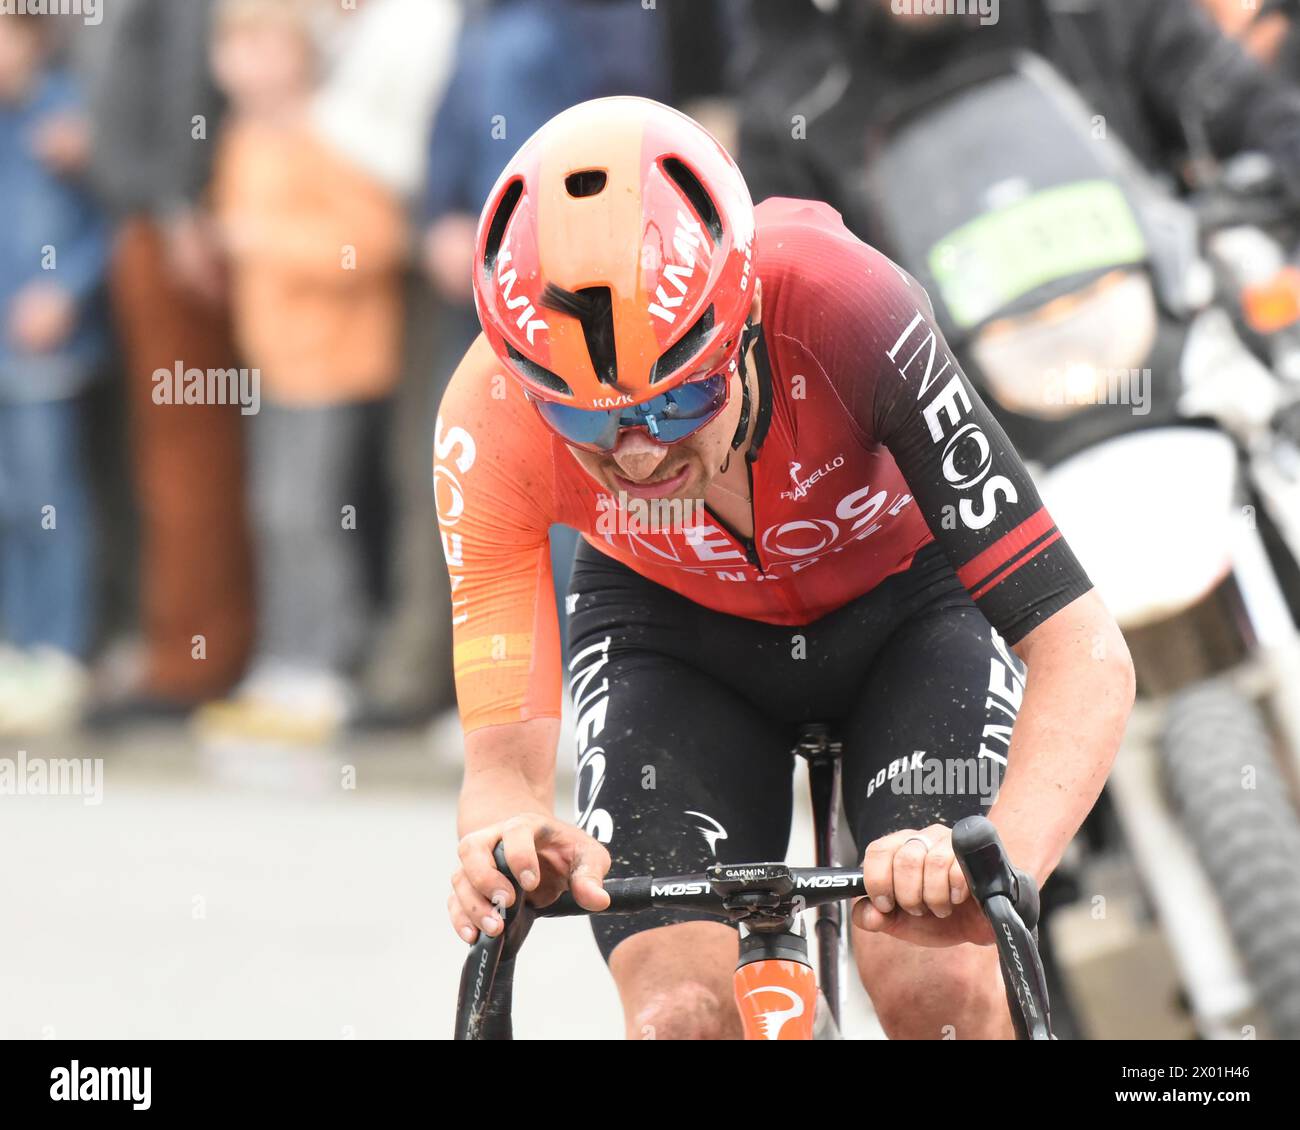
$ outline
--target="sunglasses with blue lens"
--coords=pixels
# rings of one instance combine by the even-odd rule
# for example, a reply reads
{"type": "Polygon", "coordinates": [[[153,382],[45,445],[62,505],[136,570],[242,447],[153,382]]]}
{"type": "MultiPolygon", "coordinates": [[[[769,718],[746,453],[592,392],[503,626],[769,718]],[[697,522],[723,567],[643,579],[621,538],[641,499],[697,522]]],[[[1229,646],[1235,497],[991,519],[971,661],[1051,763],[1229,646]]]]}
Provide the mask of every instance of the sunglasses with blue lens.
{"type": "Polygon", "coordinates": [[[672,444],[683,440],[710,422],[728,402],[730,384],[730,368],[699,380],[684,383],[641,404],[624,406],[609,410],[589,410],[529,396],[545,424],[572,446],[598,453],[609,453],[617,445],[619,434],[625,429],[642,428],[659,444],[672,444]]]}

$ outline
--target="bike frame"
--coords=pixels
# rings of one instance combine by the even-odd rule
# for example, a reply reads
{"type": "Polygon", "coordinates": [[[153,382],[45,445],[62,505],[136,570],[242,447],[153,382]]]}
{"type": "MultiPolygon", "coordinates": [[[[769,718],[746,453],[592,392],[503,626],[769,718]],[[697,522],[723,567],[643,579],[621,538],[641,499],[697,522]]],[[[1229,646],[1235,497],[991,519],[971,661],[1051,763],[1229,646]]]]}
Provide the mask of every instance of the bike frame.
{"type": "MultiPolygon", "coordinates": [[[[504,927],[495,937],[482,933],[471,948],[462,973],[454,1036],[459,1040],[512,1039],[511,1004],[515,959],[536,918],[632,913],[652,907],[704,911],[737,924],[741,934],[733,987],[746,1039],[839,1038],[840,964],[843,954],[843,900],[866,896],[862,870],[834,864],[835,827],[840,797],[840,745],[823,725],[804,727],[794,752],[809,761],[817,867],[799,868],[782,863],[717,864],[698,874],[605,879],[603,886],[612,901],[604,911],[592,912],[580,907],[567,892],[547,907],[532,906],[509,870],[501,844],[493,852],[497,867],[514,886],[514,903],[502,912],[504,927]],[[802,928],[803,911],[815,908],[821,987],[809,961],[808,940],[802,928]],[[818,1014],[819,997],[826,1003],[826,1016],[818,1014]]],[[[1034,934],[1039,909],[1037,888],[1027,876],[1013,868],[991,822],[979,815],[961,820],[952,832],[955,854],[994,930],[1013,1025],[1018,1039],[1052,1039],[1046,981],[1034,934]]]]}

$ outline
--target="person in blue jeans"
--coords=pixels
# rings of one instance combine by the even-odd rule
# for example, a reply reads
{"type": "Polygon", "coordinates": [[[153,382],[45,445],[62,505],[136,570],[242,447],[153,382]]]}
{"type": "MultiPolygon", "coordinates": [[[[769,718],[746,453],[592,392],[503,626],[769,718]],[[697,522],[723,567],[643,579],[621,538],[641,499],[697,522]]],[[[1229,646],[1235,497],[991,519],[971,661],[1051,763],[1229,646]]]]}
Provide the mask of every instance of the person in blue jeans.
{"type": "Polygon", "coordinates": [[[48,16],[0,13],[0,237],[0,734],[26,734],[55,730],[77,721],[87,685],[85,662],[92,629],[91,569],[92,535],[82,438],[81,395],[95,375],[106,351],[105,328],[96,303],[106,269],[109,237],[106,222],[75,178],[85,152],[78,94],[68,77],[49,66],[45,40],[48,16]]]}

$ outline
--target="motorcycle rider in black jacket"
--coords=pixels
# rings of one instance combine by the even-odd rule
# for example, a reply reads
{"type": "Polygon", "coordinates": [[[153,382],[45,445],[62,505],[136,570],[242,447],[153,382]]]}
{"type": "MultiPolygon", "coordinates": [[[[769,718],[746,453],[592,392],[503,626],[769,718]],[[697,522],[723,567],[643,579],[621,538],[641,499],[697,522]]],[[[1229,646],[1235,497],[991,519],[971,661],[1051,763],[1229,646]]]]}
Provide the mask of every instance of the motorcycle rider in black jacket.
{"type": "Polygon", "coordinates": [[[1177,173],[1187,150],[1187,125],[1204,126],[1206,142],[1219,157],[1256,149],[1272,157],[1289,195],[1300,202],[1300,88],[1264,68],[1222,32],[1195,0],[967,0],[968,15],[911,15],[921,0],[751,0],[750,38],[740,66],[742,163],[756,199],[779,194],[825,199],[840,210],[852,230],[869,237],[869,221],[858,185],[873,136],[908,100],[924,94],[947,70],[986,56],[1026,49],[1044,57],[1069,79],[1112,132],[1152,170],[1177,173]]]}

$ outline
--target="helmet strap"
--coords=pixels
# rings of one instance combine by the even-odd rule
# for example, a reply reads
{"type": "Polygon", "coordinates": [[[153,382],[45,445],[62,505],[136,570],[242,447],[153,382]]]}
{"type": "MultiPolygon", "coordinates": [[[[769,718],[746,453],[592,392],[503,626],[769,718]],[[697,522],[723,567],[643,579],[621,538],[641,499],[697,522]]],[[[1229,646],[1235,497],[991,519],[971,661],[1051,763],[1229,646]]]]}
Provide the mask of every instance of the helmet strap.
{"type": "Polygon", "coordinates": [[[752,409],[752,399],[749,387],[749,374],[746,358],[751,343],[761,332],[761,328],[751,321],[747,320],[743,333],[739,354],[739,366],[743,393],[742,406],[736,429],[726,458],[720,470],[724,474],[728,469],[732,452],[738,450],[744,442],[748,433],[752,409]]]}

